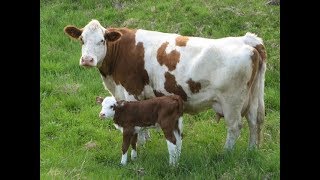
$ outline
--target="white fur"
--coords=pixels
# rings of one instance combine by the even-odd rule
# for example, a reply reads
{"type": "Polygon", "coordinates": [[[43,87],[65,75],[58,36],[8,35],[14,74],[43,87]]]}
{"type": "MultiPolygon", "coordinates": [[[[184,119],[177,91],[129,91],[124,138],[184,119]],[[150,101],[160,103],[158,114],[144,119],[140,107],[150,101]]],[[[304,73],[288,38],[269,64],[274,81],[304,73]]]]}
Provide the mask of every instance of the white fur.
{"type": "Polygon", "coordinates": [[[116,103],[116,101],[114,97],[113,96],[109,96],[105,98],[104,99],[102,103],[102,108],[100,114],[104,114],[104,118],[112,118],[114,116],[115,112],[111,107],[112,105],[113,107],[116,103]]]}
{"type": "Polygon", "coordinates": [[[115,128],[121,131],[122,134],[123,132],[123,127],[120,126],[114,123],[115,128]]]}
{"type": "Polygon", "coordinates": [[[126,165],[127,163],[127,151],[126,153],[122,155],[121,162],[122,165],[126,165]]]}
{"type": "Polygon", "coordinates": [[[170,142],[171,141],[166,140],[168,148],[169,156],[169,164],[174,166],[177,165],[177,146],[170,142]]]}
{"type": "Polygon", "coordinates": [[[137,157],[137,153],[133,148],[131,151],[131,160],[135,160],[137,157]]]}

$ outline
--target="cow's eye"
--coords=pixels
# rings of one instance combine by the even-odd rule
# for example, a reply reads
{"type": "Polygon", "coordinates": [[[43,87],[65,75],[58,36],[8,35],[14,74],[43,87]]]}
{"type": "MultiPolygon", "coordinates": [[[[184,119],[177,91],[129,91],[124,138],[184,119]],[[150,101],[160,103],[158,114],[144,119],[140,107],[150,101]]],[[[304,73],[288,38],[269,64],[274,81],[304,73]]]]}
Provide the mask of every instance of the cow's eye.
{"type": "Polygon", "coordinates": [[[104,41],[106,40],[101,40],[100,43],[104,44],[104,41]]]}

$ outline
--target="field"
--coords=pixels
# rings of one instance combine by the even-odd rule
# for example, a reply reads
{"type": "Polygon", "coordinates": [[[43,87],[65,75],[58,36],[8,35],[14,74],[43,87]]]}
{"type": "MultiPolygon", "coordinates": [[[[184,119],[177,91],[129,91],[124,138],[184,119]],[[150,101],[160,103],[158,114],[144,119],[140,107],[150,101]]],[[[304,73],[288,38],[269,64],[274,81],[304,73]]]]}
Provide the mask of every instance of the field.
{"type": "Polygon", "coordinates": [[[40,179],[47,179],[220,179],[280,179],[280,7],[267,5],[265,0],[221,0],[170,0],[166,1],[134,0],[119,1],[97,0],[88,1],[84,0],[40,0],[40,11],[40,134],[40,179]],[[64,34],[63,29],[66,25],[75,25],[81,28],[92,19],[98,19],[104,26],[138,28],[179,34],[189,36],[197,36],[209,38],[219,38],[227,36],[240,36],[249,31],[254,33],[263,38],[268,55],[265,88],[266,117],[263,132],[263,141],[260,149],[248,151],[248,124],[243,117],[243,126],[240,137],[236,143],[234,151],[229,153],[222,150],[226,137],[226,127],[223,118],[218,124],[214,119],[214,111],[208,110],[193,116],[184,114],[184,136],[179,168],[168,167],[168,154],[165,139],[161,131],[151,130],[152,140],[138,149],[138,158],[135,162],[129,161],[128,166],[120,167],[122,137],[121,132],[115,129],[111,121],[102,121],[97,117],[101,107],[95,103],[95,96],[108,96],[104,89],[98,70],[94,68],[84,68],[79,66],[79,59],[81,55],[81,43],[71,39],[64,34]]]}

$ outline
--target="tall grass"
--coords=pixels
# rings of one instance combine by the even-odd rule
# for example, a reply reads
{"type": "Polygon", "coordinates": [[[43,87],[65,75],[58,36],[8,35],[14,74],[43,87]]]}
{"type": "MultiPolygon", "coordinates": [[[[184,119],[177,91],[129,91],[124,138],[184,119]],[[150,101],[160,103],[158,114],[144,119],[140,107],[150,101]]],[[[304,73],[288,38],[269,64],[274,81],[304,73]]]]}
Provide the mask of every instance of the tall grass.
{"type": "Polygon", "coordinates": [[[279,179],[280,167],[280,64],[280,49],[279,6],[273,6],[265,5],[265,0],[227,0],[221,1],[195,0],[172,0],[164,1],[132,0],[108,0],[79,1],[71,0],[41,0],[40,29],[40,56],[41,60],[40,69],[40,101],[41,105],[40,114],[40,179],[135,179],[139,178],[152,179],[279,179]],[[138,150],[138,159],[124,167],[120,166],[122,135],[113,126],[111,121],[100,121],[98,115],[100,108],[95,102],[95,96],[106,96],[98,70],[94,68],[88,69],[79,66],[79,60],[81,53],[81,44],[64,35],[63,28],[70,24],[82,27],[92,19],[97,19],[105,26],[137,28],[209,38],[218,38],[228,36],[240,36],[249,31],[254,33],[263,38],[268,54],[265,87],[266,118],[263,133],[263,142],[261,147],[254,151],[248,151],[248,125],[243,118],[244,126],[233,152],[227,153],[222,150],[226,137],[226,127],[224,121],[217,123],[213,119],[214,113],[211,109],[193,116],[184,114],[184,137],[179,168],[172,168],[168,166],[168,154],[165,140],[161,132],[151,130],[152,140],[138,150]]]}

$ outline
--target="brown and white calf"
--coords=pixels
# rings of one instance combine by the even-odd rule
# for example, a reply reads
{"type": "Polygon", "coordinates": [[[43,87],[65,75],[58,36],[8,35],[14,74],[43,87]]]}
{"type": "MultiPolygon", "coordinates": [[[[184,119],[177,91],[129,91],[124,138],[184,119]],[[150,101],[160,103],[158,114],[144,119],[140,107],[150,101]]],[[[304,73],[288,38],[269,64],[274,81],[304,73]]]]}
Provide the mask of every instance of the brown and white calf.
{"type": "Polygon", "coordinates": [[[137,142],[137,133],[146,128],[161,128],[166,139],[169,153],[169,165],[176,165],[181,152],[182,140],[181,136],[182,132],[183,101],[178,95],[172,95],[170,96],[163,96],[141,101],[133,101],[129,102],[121,100],[117,102],[114,97],[110,96],[105,98],[97,97],[96,101],[102,105],[102,109],[99,115],[100,118],[109,118],[113,117],[115,127],[123,133],[122,154],[121,164],[125,165],[127,162],[127,153],[130,143],[132,147],[131,154],[131,159],[134,160],[137,156],[136,144],[137,142]]]}
{"type": "Polygon", "coordinates": [[[106,88],[117,100],[125,100],[130,101],[147,99],[157,96],[176,94],[182,97],[185,107],[184,112],[192,114],[212,108],[218,116],[224,116],[228,128],[225,148],[231,149],[239,136],[242,123],[242,117],[246,117],[249,123],[250,135],[249,147],[254,147],[259,143],[261,130],[265,115],[264,96],[264,83],[266,67],[266,53],[262,39],[249,32],[242,36],[213,39],[185,36],[177,34],[157,32],[140,29],[118,28],[104,28],[97,20],[93,20],[81,29],[74,26],[66,26],[64,30],[68,36],[82,41],[82,54],[79,65],[89,67],[98,67],[101,77],[106,88]]]}

